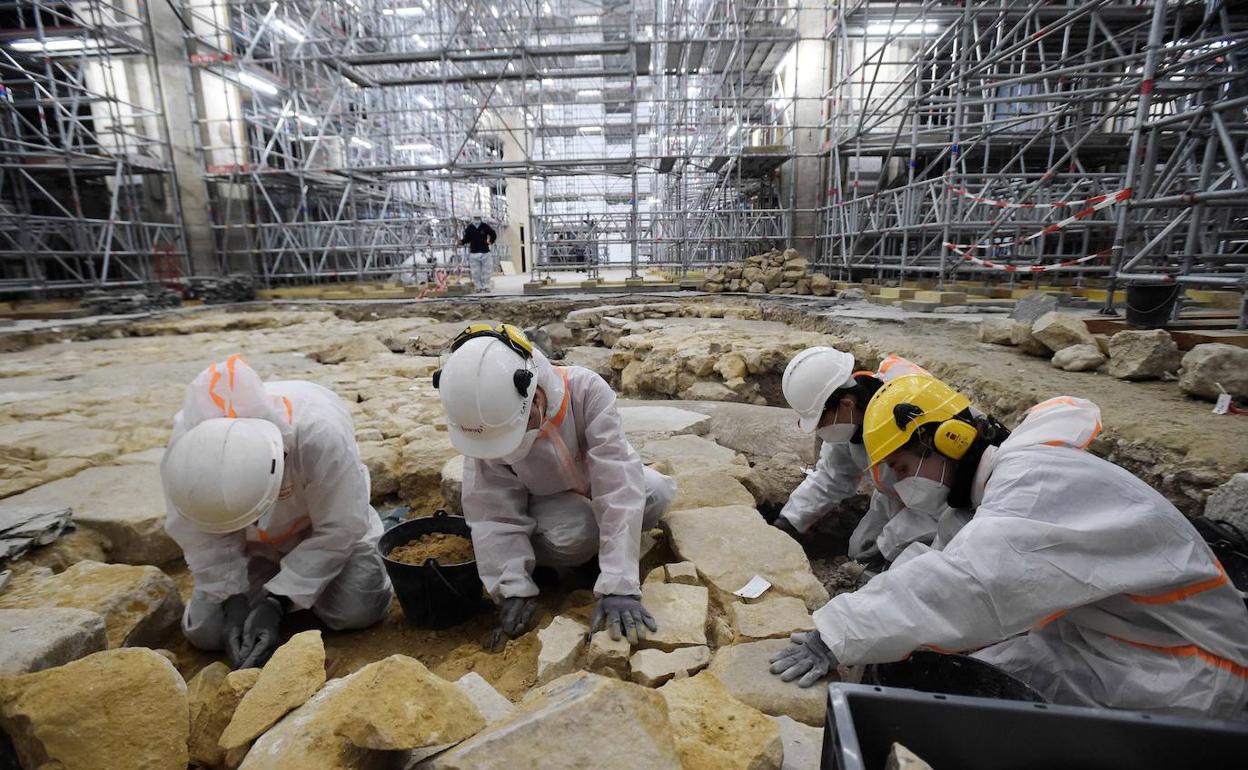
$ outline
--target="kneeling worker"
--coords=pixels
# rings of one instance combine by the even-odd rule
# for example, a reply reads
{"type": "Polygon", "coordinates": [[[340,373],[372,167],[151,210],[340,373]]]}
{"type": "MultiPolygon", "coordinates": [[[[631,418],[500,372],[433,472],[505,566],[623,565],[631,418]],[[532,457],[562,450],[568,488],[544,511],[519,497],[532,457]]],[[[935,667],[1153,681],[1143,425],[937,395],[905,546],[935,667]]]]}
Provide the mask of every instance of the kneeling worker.
{"type": "Polygon", "coordinates": [[[910,506],[933,512],[948,505],[972,508],[975,516],[940,550],[913,543],[890,568],[858,592],[839,595],[814,614],[817,631],[799,635],[773,660],[772,671],[808,687],[835,665],[894,662],[923,647],[942,652],[979,650],[975,656],[1020,678],[1053,702],[1226,718],[1241,714],[1248,700],[1248,609],[1204,540],[1173,504],[1128,471],[1084,451],[1100,430],[1099,409],[1087,400],[1060,396],[1033,407],[1018,428],[996,446],[987,422],[972,416],[968,399],[933,377],[920,375],[898,378],[881,388],[866,410],[863,434],[871,463],[886,463],[907,487],[910,506]]]}
{"type": "Polygon", "coordinates": [[[371,505],[369,475],[358,454],[351,417],[342,401],[326,388],[304,381],[265,382],[237,355],[202,372],[189,387],[160,469],[168,506],[166,530],[182,548],[194,582],[194,592],[183,616],[183,631],[192,644],[204,650],[224,650],[235,668],[261,666],[279,645],[281,618],[291,611],[309,609],[330,629],[358,629],[377,623],[387,614],[393,590],[375,545],[384,528],[371,505]]]}
{"type": "Polygon", "coordinates": [[[912,542],[931,544],[938,535],[938,522],[929,515],[907,508],[893,485],[892,473],[885,467],[870,468],[862,436],[863,415],[869,401],[885,382],[905,375],[926,373],[922,368],[893,354],[883,359],[877,372],[853,371],[854,355],[829,347],[811,347],[797,353],[784,370],[781,388],[790,407],[797,413],[800,430],[818,435],[823,442],[816,467],[791,495],[773,524],[792,536],[799,536],[833,513],[840,502],[856,494],[864,474],[871,470],[874,486],[868,511],[850,536],[848,556],[861,562],[892,561],[912,542]]]}
{"type": "Polygon", "coordinates": [[[593,619],[594,631],[605,625],[616,640],[624,636],[634,643],[656,624],[641,604],[638,566],[641,532],[654,526],[675,495],[675,481],[646,467],[626,439],[613,390],[598,374],[579,366],[554,367],[514,325],[473,324],[453,342],[446,366],[435,376],[452,443],[465,457],[461,505],[470,528],[480,576],[489,594],[499,606],[501,631],[513,639],[528,630],[536,609],[539,590],[531,575],[535,566],[569,567],[582,565],[597,556],[600,573],[593,590],[600,599],[593,619]]]}

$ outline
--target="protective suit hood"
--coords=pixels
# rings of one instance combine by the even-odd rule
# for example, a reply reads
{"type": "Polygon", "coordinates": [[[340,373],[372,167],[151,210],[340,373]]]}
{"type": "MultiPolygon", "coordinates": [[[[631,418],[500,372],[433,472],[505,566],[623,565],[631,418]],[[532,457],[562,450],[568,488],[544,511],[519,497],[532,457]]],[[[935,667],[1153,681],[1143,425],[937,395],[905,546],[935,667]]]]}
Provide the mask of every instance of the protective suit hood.
{"type": "Polygon", "coordinates": [[[564,392],[564,381],[546,356],[539,350],[535,348],[532,354],[535,366],[537,386],[541,387],[546,397],[546,406],[543,421],[549,420],[555,417],[559,411],[563,400],[564,392]]]}
{"type": "Polygon", "coordinates": [[[230,417],[263,419],[276,425],[282,435],[284,449],[289,452],[294,445],[295,431],[292,420],[292,408],[287,399],[269,394],[258,374],[236,353],[221,362],[212,364],[195,377],[187,389],[180,415],[182,427],[188,431],[208,419],[230,417]]]}

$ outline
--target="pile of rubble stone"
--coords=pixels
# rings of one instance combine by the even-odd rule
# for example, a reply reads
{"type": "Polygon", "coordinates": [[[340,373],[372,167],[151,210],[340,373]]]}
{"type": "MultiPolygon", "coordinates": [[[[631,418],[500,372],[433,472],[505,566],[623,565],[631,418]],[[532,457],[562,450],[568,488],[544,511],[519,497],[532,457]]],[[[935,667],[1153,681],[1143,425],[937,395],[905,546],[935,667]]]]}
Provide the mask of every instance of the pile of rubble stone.
{"type": "Polygon", "coordinates": [[[133,314],[181,306],[182,297],[177,291],[166,288],[157,288],[144,291],[135,290],[131,291],[92,290],[85,293],[81,300],[81,307],[97,315],[133,314]]]}
{"type": "Polygon", "coordinates": [[[255,299],[255,284],[254,277],[248,274],[233,274],[223,277],[198,277],[190,279],[191,289],[195,297],[203,299],[206,304],[223,304],[237,302],[251,301],[255,299]]]}
{"type": "Polygon", "coordinates": [[[1183,354],[1167,330],[1121,330],[1111,336],[1091,334],[1082,318],[1044,306],[1042,297],[1033,302],[1021,303],[1011,318],[990,318],[982,320],[979,331],[979,341],[1001,345],[1014,346],[1026,354],[1050,359],[1053,366],[1069,372],[1098,371],[1128,381],[1177,380],[1179,389],[1191,396],[1215,402],[1223,391],[1238,400],[1248,399],[1248,349],[1221,343],[1198,344],[1183,354]]]}
{"type": "Polygon", "coordinates": [[[753,294],[831,296],[833,292],[833,281],[822,273],[812,273],[806,259],[793,249],[787,249],[782,252],[775,250],[747,257],[743,264],[713,267],[707,270],[702,289],[707,292],[745,292],[753,294]]]}

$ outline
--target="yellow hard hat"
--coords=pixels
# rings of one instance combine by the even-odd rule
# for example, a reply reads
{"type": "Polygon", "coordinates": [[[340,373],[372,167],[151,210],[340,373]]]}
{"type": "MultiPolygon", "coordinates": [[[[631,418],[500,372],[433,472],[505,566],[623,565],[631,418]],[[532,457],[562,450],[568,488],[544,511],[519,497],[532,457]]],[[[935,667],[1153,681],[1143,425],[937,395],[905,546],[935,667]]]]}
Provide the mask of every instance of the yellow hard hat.
{"type": "MultiPolygon", "coordinates": [[[[870,465],[875,466],[907,443],[919,427],[926,424],[948,422],[972,404],[968,398],[929,374],[913,374],[899,377],[884,384],[869,402],[864,415],[863,438],[870,465]]],[[[960,459],[975,437],[974,427],[958,420],[956,426],[950,426],[952,435],[948,437],[937,436],[936,447],[942,453],[954,459],[960,459]]]]}

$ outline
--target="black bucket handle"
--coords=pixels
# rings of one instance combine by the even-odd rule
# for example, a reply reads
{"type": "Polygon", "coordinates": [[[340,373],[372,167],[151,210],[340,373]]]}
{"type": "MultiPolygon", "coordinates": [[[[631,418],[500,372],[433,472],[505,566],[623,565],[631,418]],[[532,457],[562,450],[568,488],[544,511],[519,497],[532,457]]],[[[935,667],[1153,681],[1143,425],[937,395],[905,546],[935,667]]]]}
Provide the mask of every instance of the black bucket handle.
{"type": "Polygon", "coordinates": [[[460,598],[464,598],[463,594],[443,575],[439,564],[436,559],[428,558],[422,566],[429,568],[454,595],[460,598]]]}

